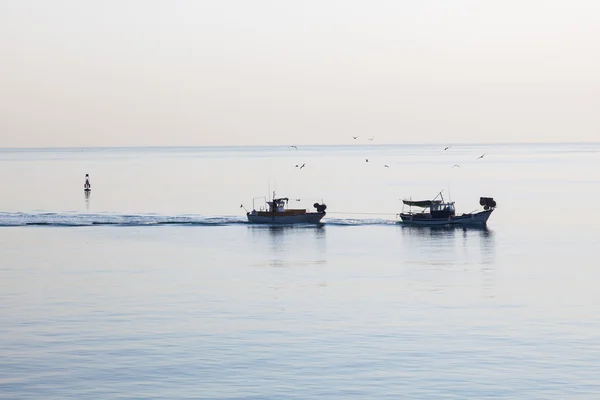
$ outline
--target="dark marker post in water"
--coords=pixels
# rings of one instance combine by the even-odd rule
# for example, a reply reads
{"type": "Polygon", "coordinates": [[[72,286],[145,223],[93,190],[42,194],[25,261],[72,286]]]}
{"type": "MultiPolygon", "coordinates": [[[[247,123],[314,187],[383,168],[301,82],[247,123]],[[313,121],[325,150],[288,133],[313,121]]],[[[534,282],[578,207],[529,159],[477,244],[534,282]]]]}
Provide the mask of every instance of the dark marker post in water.
{"type": "Polygon", "coordinates": [[[91,185],[89,181],[89,174],[86,174],[85,176],[84,191],[88,192],[91,191],[91,185]]]}

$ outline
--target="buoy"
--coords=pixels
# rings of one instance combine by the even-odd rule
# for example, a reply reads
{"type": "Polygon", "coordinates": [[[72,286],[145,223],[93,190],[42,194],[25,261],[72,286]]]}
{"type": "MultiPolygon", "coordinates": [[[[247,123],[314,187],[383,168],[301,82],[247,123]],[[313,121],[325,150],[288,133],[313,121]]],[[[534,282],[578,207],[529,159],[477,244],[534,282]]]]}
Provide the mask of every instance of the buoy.
{"type": "Polygon", "coordinates": [[[86,174],[85,176],[84,191],[86,192],[90,192],[91,190],[91,185],[89,181],[89,174],[86,174]]]}

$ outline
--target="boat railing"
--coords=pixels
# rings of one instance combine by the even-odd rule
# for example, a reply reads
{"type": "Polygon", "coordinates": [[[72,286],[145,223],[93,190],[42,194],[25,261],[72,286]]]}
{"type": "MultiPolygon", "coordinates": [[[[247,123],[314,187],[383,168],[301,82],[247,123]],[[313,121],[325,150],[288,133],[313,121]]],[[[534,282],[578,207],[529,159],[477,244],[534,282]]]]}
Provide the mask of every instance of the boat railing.
{"type": "Polygon", "coordinates": [[[262,211],[266,209],[267,204],[267,200],[266,196],[259,196],[261,197],[256,197],[252,199],[253,203],[253,210],[256,210],[256,208],[255,204],[256,200],[262,199],[263,201],[263,205],[260,209],[260,211],[262,211]]]}

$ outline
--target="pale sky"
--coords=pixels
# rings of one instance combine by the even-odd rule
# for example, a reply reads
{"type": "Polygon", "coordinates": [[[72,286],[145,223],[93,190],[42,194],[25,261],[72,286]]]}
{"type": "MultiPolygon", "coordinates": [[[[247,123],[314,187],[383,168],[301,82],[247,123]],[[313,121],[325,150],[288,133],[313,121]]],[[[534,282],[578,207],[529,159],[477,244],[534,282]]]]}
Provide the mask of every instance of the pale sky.
{"type": "Polygon", "coordinates": [[[375,136],[375,143],[426,143],[600,141],[600,0],[504,0],[500,1],[442,0],[306,0],[300,1],[268,0],[101,0],[95,1],[73,0],[0,0],[0,147],[159,145],[352,144],[351,135],[375,136]]]}

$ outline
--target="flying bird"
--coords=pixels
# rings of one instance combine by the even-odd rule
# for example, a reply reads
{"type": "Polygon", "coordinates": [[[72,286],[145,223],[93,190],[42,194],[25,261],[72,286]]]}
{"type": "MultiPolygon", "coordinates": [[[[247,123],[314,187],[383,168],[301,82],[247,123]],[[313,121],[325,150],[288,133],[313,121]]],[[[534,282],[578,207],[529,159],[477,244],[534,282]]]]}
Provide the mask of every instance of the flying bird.
{"type": "Polygon", "coordinates": [[[448,146],[444,148],[444,151],[448,150],[448,149],[452,147],[450,146],[448,146]]]}
{"type": "Polygon", "coordinates": [[[305,167],[305,163],[304,163],[298,168],[301,169],[305,167]]]}
{"type": "Polygon", "coordinates": [[[373,141],[374,137],[375,136],[371,137],[367,140],[372,141],[373,141]]]}
{"type": "Polygon", "coordinates": [[[354,140],[355,139],[356,140],[359,136],[352,136],[354,140]]]}
{"type": "Polygon", "coordinates": [[[385,164],[387,165],[384,165],[385,168],[389,168],[389,165],[385,164]]]}
{"type": "Polygon", "coordinates": [[[297,150],[298,149],[297,146],[293,145],[289,147],[294,148],[297,150]]]}
{"type": "Polygon", "coordinates": [[[484,157],[486,155],[484,154],[480,156],[476,159],[480,159],[484,157]]]}
{"type": "Polygon", "coordinates": [[[367,164],[369,161],[367,158],[366,160],[367,164]]]}
{"type": "Polygon", "coordinates": [[[457,167],[460,168],[460,165],[456,164],[451,167],[453,168],[457,167]]]}

